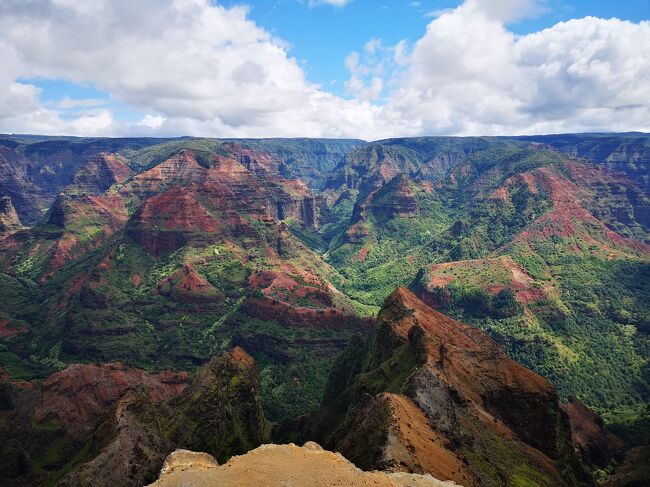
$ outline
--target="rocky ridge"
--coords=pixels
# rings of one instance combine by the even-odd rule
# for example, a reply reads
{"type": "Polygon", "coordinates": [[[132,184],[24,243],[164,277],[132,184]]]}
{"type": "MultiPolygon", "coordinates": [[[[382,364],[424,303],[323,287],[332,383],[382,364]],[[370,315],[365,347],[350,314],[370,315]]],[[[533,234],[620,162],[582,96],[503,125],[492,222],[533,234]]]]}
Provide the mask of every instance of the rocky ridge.
{"type": "Polygon", "coordinates": [[[250,487],[262,485],[273,487],[282,487],[287,485],[323,487],[337,485],[356,487],[376,486],[381,487],[451,487],[458,484],[451,482],[442,482],[429,475],[421,475],[401,473],[363,472],[339,454],[323,450],[319,445],[313,442],[309,442],[300,447],[293,444],[285,445],[263,445],[241,456],[234,457],[221,467],[208,456],[191,452],[177,451],[169,456],[158,480],[150,486],[155,487],[168,487],[191,484],[195,486],[224,485],[236,487],[250,487]]]}
{"type": "Polygon", "coordinates": [[[490,483],[529,482],[533,485],[578,485],[585,481],[585,474],[573,452],[568,419],[560,408],[555,390],[549,382],[508,358],[495,342],[478,329],[455,321],[428,307],[407,289],[401,288],[388,297],[379,315],[373,334],[365,341],[354,341],[332,371],[319,417],[330,418],[310,433],[342,453],[360,467],[426,473],[470,486],[490,483]]]}
{"type": "Polygon", "coordinates": [[[0,238],[3,238],[23,228],[23,226],[9,196],[2,196],[0,199],[0,238]]]}
{"type": "Polygon", "coordinates": [[[164,372],[153,374],[118,364],[95,365],[75,365],[50,377],[37,387],[20,388],[12,383],[2,383],[3,407],[0,413],[0,438],[4,444],[0,475],[10,486],[43,485],[57,481],[60,487],[100,485],[139,487],[154,480],[167,454],[176,448],[189,448],[206,451],[223,461],[234,454],[242,454],[269,440],[269,425],[262,412],[256,363],[241,348],[235,348],[230,352],[214,358],[198,370],[190,383],[187,373],[164,372]]]}

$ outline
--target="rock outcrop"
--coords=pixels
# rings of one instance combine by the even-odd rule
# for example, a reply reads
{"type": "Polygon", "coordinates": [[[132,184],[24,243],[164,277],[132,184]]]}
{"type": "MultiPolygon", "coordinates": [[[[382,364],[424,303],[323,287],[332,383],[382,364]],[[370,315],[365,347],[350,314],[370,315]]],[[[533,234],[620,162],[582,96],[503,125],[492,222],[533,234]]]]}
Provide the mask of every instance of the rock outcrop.
{"type": "Polygon", "coordinates": [[[144,387],[148,392],[152,401],[159,402],[169,399],[181,393],[190,381],[186,372],[170,372],[150,373],[140,369],[130,369],[119,363],[114,364],[88,365],[74,364],[48,377],[41,385],[41,401],[35,412],[35,420],[40,421],[55,418],[69,428],[78,427],[88,430],[92,429],[97,420],[119,399],[128,391],[138,387],[144,387]]]}
{"type": "Polygon", "coordinates": [[[2,196],[0,199],[0,238],[5,237],[23,228],[22,224],[9,196],[2,196]]]}
{"type": "MultiPolygon", "coordinates": [[[[81,461],[89,460],[93,452],[91,446],[93,437],[98,437],[97,429],[122,397],[137,389],[148,398],[151,404],[169,399],[182,391],[189,381],[187,373],[171,372],[150,373],[137,369],[129,369],[120,364],[73,365],[50,376],[40,385],[13,383],[2,383],[6,406],[0,410],[0,441],[2,452],[0,459],[0,475],[3,485],[18,486],[44,485],[69,470],[81,461]]],[[[73,483],[68,485],[92,485],[92,483],[73,483]]],[[[104,472],[115,471],[114,464],[104,472]]],[[[115,451],[127,452],[123,447],[115,451]]],[[[151,450],[158,451],[158,445],[151,450]]]]}
{"type": "MultiPolygon", "coordinates": [[[[174,398],[164,402],[153,401],[151,392],[145,388],[133,389],[117,401],[94,432],[89,460],[72,471],[61,483],[61,487],[100,485],[119,487],[138,487],[155,480],[166,456],[176,448],[204,451],[224,462],[234,454],[242,454],[268,441],[270,428],[262,412],[256,364],[240,347],[215,358],[198,370],[190,385],[174,398]]],[[[187,455],[178,453],[170,458],[163,470],[175,470],[187,455]]]]}
{"type": "Polygon", "coordinates": [[[236,347],[230,352],[214,358],[207,364],[199,369],[190,386],[177,397],[162,405],[160,414],[165,437],[178,447],[208,452],[222,462],[234,454],[241,454],[269,440],[270,426],[264,416],[261,405],[258,373],[256,363],[243,349],[236,347]]]}
{"type": "Polygon", "coordinates": [[[560,408],[556,391],[549,382],[508,358],[498,344],[480,330],[453,320],[430,308],[405,288],[398,288],[384,303],[372,336],[365,340],[353,340],[332,371],[319,415],[311,434],[343,454],[361,468],[425,473],[467,485],[578,485],[589,482],[572,448],[568,419],[560,408]]]}
{"type": "Polygon", "coordinates": [[[219,291],[214,287],[189,264],[185,264],[182,268],[174,272],[162,280],[158,285],[155,291],[158,294],[165,296],[174,301],[184,303],[197,303],[218,302],[223,298],[219,291]]]}
{"type": "Polygon", "coordinates": [[[442,482],[429,475],[419,475],[403,473],[363,472],[339,454],[324,450],[317,444],[310,442],[301,447],[292,444],[286,445],[263,445],[241,456],[234,457],[227,464],[220,466],[205,454],[177,451],[169,456],[165,463],[173,468],[163,470],[158,481],[150,485],[154,487],[169,487],[183,485],[223,485],[233,487],[250,487],[263,485],[268,487],[301,486],[327,487],[335,485],[354,487],[451,487],[457,485],[452,482],[442,482]]]}
{"type": "Polygon", "coordinates": [[[199,369],[190,384],[187,374],[171,372],[149,373],[136,369],[128,369],[119,364],[96,365],[74,365],[48,378],[40,387],[22,389],[9,385],[2,387],[0,404],[4,405],[0,411],[0,439],[4,453],[0,462],[0,475],[5,485],[18,486],[52,484],[57,478],[59,487],[105,486],[122,487],[139,487],[155,480],[166,456],[177,447],[205,451],[223,461],[237,454],[242,454],[269,441],[270,427],[264,416],[261,406],[257,368],[252,358],[238,347],[230,352],[217,357],[199,369]]]}
{"type": "Polygon", "coordinates": [[[219,465],[215,458],[207,453],[199,452],[195,452],[188,450],[178,449],[173,452],[166,458],[160,473],[161,477],[167,475],[174,471],[185,470],[189,468],[199,468],[206,469],[218,467],[219,465]]]}
{"type": "Polygon", "coordinates": [[[133,175],[133,171],[126,165],[126,160],[123,158],[114,154],[104,153],[100,153],[88,159],[80,169],[75,173],[72,185],[66,189],[66,193],[87,194],[102,194],[115,183],[119,184],[123,183],[133,175]]]}
{"type": "Polygon", "coordinates": [[[197,200],[191,192],[180,187],[175,187],[166,192],[148,199],[136,212],[131,219],[127,228],[127,234],[154,256],[158,257],[189,244],[200,245],[215,239],[214,235],[219,229],[221,225],[197,200]]]}
{"type": "Polygon", "coordinates": [[[562,408],[568,416],[571,428],[573,444],[578,448],[585,463],[592,468],[606,467],[612,458],[619,460],[623,458],[624,443],[614,435],[606,430],[603,419],[597,414],[575,398],[571,398],[568,403],[562,404],[562,408]]]}

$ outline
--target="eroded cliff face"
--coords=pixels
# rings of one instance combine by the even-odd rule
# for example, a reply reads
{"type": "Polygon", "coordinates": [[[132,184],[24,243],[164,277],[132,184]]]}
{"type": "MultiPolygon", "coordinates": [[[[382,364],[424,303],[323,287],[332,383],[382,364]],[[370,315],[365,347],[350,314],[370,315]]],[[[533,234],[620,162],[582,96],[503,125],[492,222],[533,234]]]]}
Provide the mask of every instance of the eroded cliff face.
{"type": "Polygon", "coordinates": [[[94,195],[90,194],[66,194],[62,193],[57,196],[45,217],[38,225],[27,230],[15,233],[0,241],[0,261],[4,271],[13,273],[21,264],[28,269],[33,279],[43,283],[66,264],[103,245],[114,235],[123,229],[129,217],[124,202],[120,197],[113,194],[94,195]]]}
{"type": "Polygon", "coordinates": [[[335,366],[325,395],[323,417],[330,418],[329,428],[335,428],[333,435],[320,425],[316,429],[326,442],[364,469],[378,468],[431,474],[441,479],[449,479],[465,485],[504,485],[522,483],[533,485],[578,485],[589,482],[572,448],[568,419],[560,408],[555,390],[549,382],[508,358],[498,345],[480,330],[453,320],[430,308],[408,290],[399,287],[384,303],[372,336],[364,342],[357,340],[335,366]]]}
{"type": "Polygon", "coordinates": [[[180,393],[188,385],[189,377],[185,372],[169,372],[151,373],[136,369],[130,369],[118,363],[98,365],[71,365],[62,371],[55,373],[40,384],[8,382],[0,383],[5,400],[0,415],[0,439],[2,446],[0,473],[4,485],[14,485],[18,486],[39,485],[54,481],[80,461],[88,459],[94,433],[102,419],[122,396],[137,388],[143,391],[152,403],[166,400],[180,393]]]}
{"type": "Polygon", "coordinates": [[[82,167],[75,172],[72,185],[65,190],[69,193],[90,194],[102,194],[114,184],[121,184],[128,180],[135,173],[128,167],[127,162],[123,157],[108,153],[101,153],[89,158],[82,167]]]}
{"type": "Polygon", "coordinates": [[[593,468],[606,467],[613,457],[620,462],[623,457],[625,446],[622,440],[606,430],[603,419],[597,414],[575,398],[571,398],[568,403],[562,404],[562,408],[569,418],[574,446],[578,449],[585,464],[593,468]]]}
{"type": "Polygon", "coordinates": [[[2,196],[0,199],[0,239],[1,239],[23,228],[22,224],[9,196],[2,196]]]}
{"type": "Polygon", "coordinates": [[[2,386],[2,409],[0,413],[0,437],[3,442],[3,454],[0,475],[6,485],[25,486],[29,485],[90,486],[102,485],[139,487],[155,480],[165,458],[174,448],[188,448],[206,451],[223,461],[235,454],[242,454],[268,441],[270,429],[262,411],[257,368],[254,360],[238,347],[215,358],[199,369],[190,383],[187,373],[163,372],[157,374],[126,368],[120,364],[95,365],[74,365],[50,377],[39,386],[20,387],[5,382],[2,386]]]}

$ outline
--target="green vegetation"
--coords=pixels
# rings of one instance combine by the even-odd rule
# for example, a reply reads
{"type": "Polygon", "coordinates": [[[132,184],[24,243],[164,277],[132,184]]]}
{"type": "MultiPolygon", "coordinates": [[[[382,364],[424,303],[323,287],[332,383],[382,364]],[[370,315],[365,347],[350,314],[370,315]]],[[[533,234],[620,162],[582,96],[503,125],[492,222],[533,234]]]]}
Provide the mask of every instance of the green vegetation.
{"type": "MultiPolygon", "coordinates": [[[[228,156],[229,142],[267,153],[282,176],[303,178],[319,195],[319,228],[306,228],[295,217],[286,220],[292,234],[303,242],[284,250],[273,227],[241,210],[206,209],[215,220],[242,219],[247,230],[232,236],[198,235],[206,244],[187,246],[156,259],[122,232],[103,240],[101,216],[79,211],[62,228],[41,222],[0,258],[0,320],[10,329],[27,330],[0,341],[0,364],[17,379],[40,379],[72,362],[122,361],[129,365],[151,369],[173,368],[193,371],[215,354],[240,343],[255,357],[261,372],[264,407],[271,420],[304,413],[319,403],[331,363],[351,331],[332,331],[302,328],[251,318],[246,312],[247,299],[262,295],[247,282],[254,271],[277,270],[282,263],[309,270],[342,291],[331,296],[338,308],[372,317],[387,295],[396,287],[426,280],[426,271],[434,264],[507,256],[526,274],[527,286],[545,297],[520,303],[507,265],[453,266],[439,277],[454,277],[449,286],[428,289],[446,313],[481,327],[501,342],[512,357],[553,381],[563,398],[574,395],[602,414],[611,426],[635,444],[648,440],[650,391],[650,275],[647,252],[609,237],[602,228],[571,213],[565,221],[536,228],[539,217],[554,210],[553,188],[530,175],[542,168],[554,177],[567,178],[585,192],[584,207],[616,233],[648,243],[646,165],[609,154],[648,154],[647,136],[585,136],[527,138],[429,137],[372,142],[297,139],[223,140],[196,138],[166,139],[96,139],[8,137],[8,143],[34,162],[35,184],[51,197],[47,205],[20,209],[30,215],[30,224],[72,180],[85,152],[118,152],[137,173],[150,168],[185,149],[194,151],[201,166],[211,166],[213,154],[228,156]],[[627,173],[635,182],[618,176],[587,181],[588,174],[574,174],[564,162],[572,152],[627,173]],[[49,276],[54,244],[74,236],[73,259],[49,276]],[[188,265],[213,288],[188,296],[181,288],[183,266],[188,265]],[[543,238],[517,237],[534,227],[543,238]],[[65,152],[68,163],[56,165],[54,159],[65,152]],[[556,145],[562,153],[529,142],[556,145]]],[[[291,301],[298,306],[318,307],[308,293],[291,301]]],[[[141,201],[132,196],[125,198],[128,214],[133,215],[141,201]]],[[[279,286],[276,292],[291,295],[289,290],[279,286]]]]}

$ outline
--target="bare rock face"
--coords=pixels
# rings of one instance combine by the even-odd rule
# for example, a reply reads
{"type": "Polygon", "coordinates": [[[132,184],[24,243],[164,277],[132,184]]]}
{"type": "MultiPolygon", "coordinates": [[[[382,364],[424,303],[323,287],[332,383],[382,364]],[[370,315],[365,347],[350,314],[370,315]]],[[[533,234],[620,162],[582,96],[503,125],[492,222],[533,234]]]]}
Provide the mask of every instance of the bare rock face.
{"type": "Polygon", "coordinates": [[[138,388],[128,392],[113,405],[93,434],[90,456],[85,462],[73,470],[57,483],[57,487],[79,487],[94,486],[111,487],[144,485],[155,478],[166,455],[172,448],[170,442],[160,435],[156,427],[142,419],[156,410],[146,388],[138,388]]]}
{"type": "Polygon", "coordinates": [[[311,435],[322,438],[327,447],[340,451],[361,468],[426,473],[469,486],[477,485],[578,485],[590,483],[572,447],[568,419],[560,408],[555,390],[548,381],[508,358],[497,343],[480,330],[449,318],[427,306],[406,288],[398,288],[384,303],[373,334],[364,342],[354,341],[332,371],[320,414],[335,421],[311,435]]]}
{"type": "Polygon", "coordinates": [[[223,466],[217,466],[209,455],[184,451],[176,451],[167,458],[165,464],[173,467],[169,469],[163,468],[159,479],[150,486],[167,487],[186,485],[201,486],[216,485],[225,485],[233,487],[255,486],[282,487],[289,485],[322,487],[336,485],[343,485],[353,487],[371,486],[382,487],[452,487],[458,484],[451,482],[442,482],[429,475],[418,475],[405,473],[363,472],[339,454],[323,450],[317,443],[310,442],[301,447],[292,444],[286,445],[263,445],[241,456],[234,457],[223,466]]]}
{"type": "Polygon", "coordinates": [[[198,370],[190,384],[186,373],[164,372],[154,374],[116,364],[96,365],[74,365],[48,378],[41,386],[20,390],[10,384],[0,384],[0,442],[3,454],[0,458],[0,476],[3,485],[18,486],[53,485],[56,479],[59,487],[138,487],[155,481],[168,454],[179,448],[208,452],[200,454],[178,452],[167,460],[162,472],[173,472],[184,469],[186,465],[218,466],[214,457],[224,461],[233,455],[242,454],[270,440],[270,426],[262,412],[257,368],[254,360],[240,347],[216,357],[198,370]]]}
{"type": "Polygon", "coordinates": [[[568,416],[571,427],[573,443],[580,451],[583,461],[591,467],[606,467],[612,457],[621,459],[625,443],[614,435],[606,431],[604,421],[600,416],[576,399],[572,397],[568,403],[561,405],[568,416]]]}
{"type": "Polygon", "coordinates": [[[419,205],[417,197],[411,186],[413,183],[407,176],[398,175],[385,186],[372,196],[371,210],[374,215],[385,218],[404,217],[413,217],[419,213],[419,205]]]}
{"type": "Polygon", "coordinates": [[[167,475],[173,472],[173,471],[184,470],[191,468],[198,468],[207,469],[219,467],[219,465],[215,458],[207,453],[199,452],[194,452],[189,450],[177,449],[169,455],[166,458],[160,473],[161,476],[167,475]]]}
{"type": "Polygon", "coordinates": [[[122,184],[133,175],[133,171],[126,165],[126,161],[121,157],[114,154],[106,153],[100,153],[88,159],[80,169],[75,173],[73,183],[66,191],[68,193],[91,194],[101,194],[116,183],[122,184]]]}
{"type": "Polygon", "coordinates": [[[131,219],[127,227],[127,233],[151,254],[157,257],[178,249],[188,244],[198,244],[208,242],[219,229],[220,225],[196,199],[191,193],[183,188],[175,187],[164,193],[148,199],[137,211],[131,219]]]}
{"type": "Polygon", "coordinates": [[[22,224],[9,196],[4,196],[0,198],[0,239],[23,228],[22,224]]]}
{"type": "Polygon", "coordinates": [[[94,422],[128,391],[138,386],[146,388],[149,392],[152,401],[157,402],[169,399],[179,394],[189,384],[189,375],[184,372],[164,372],[152,374],[140,369],[130,369],[118,363],[113,364],[91,365],[74,364],[48,377],[41,386],[41,402],[35,413],[36,420],[42,420],[48,417],[55,417],[64,424],[71,427],[93,428],[94,422]]]}
{"type": "Polygon", "coordinates": [[[228,237],[256,239],[258,246],[265,243],[260,227],[271,226],[281,220],[290,219],[300,221],[303,226],[314,227],[318,225],[317,202],[314,195],[303,182],[296,180],[284,180],[260,168],[254,169],[253,160],[263,160],[261,155],[242,154],[239,159],[215,154],[204,164],[200,164],[194,151],[184,150],[152,168],[131,178],[119,191],[124,198],[138,208],[127,226],[127,234],[154,256],[158,257],[187,245],[199,247],[228,237]],[[264,177],[257,175],[260,170],[264,177]]]}
{"type": "MultiPolygon", "coordinates": [[[[147,404],[168,400],[182,391],[190,381],[186,372],[151,373],[138,369],[130,369],[120,364],[86,365],[75,364],[50,376],[41,385],[8,383],[1,384],[4,407],[0,411],[0,443],[3,453],[0,457],[0,477],[2,485],[23,486],[51,485],[52,475],[60,470],[68,471],[80,461],[88,462],[67,476],[61,485],[128,485],[113,482],[120,474],[127,480],[129,463],[146,457],[152,463],[150,479],[154,478],[166,454],[165,445],[154,436],[145,433],[146,429],[133,420],[134,414],[131,407],[134,397],[146,397],[147,404]],[[137,396],[133,395],[135,390],[141,391],[137,396]],[[121,471],[119,465],[127,466],[121,471]]],[[[132,485],[142,485],[144,478],[137,474],[132,485]]],[[[137,471],[146,473],[147,469],[140,465],[137,471]]]]}
{"type": "Polygon", "coordinates": [[[177,302],[188,303],[199,303],[219,301],[224,298],[216,289],[189,264],[185,264],[183,267],[163,279],[158,285],[155,292],[177,302]]]}

